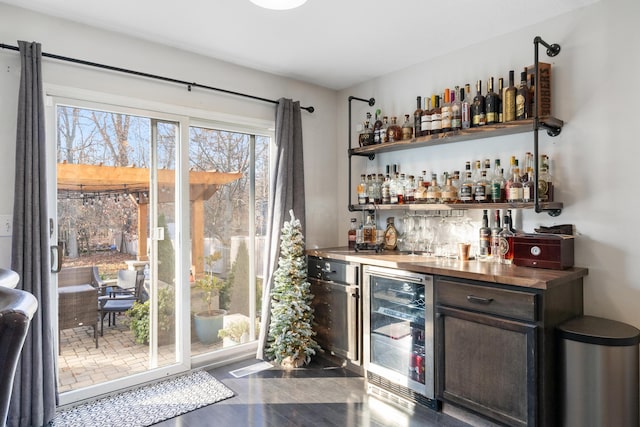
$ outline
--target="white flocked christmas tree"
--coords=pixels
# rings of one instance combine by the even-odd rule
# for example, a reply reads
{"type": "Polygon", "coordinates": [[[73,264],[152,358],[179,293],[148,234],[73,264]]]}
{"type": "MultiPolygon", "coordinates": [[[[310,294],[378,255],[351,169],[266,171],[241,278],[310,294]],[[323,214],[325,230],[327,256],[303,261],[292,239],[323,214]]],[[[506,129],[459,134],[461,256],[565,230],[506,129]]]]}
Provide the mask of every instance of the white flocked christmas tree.
{"type": "Polygon", "coordinates": [[[282,230],[278,267],[274,274],[274,283],[271,295],[271,319],[268,336],[267,356],[283,367],[293,368],[308,364],[318,348],[317,344],[313,338],[315,334],[312,329],[313,317],[313,309],[310,304],[313,296],[310,292],[310,284],[307,280],[307,267],[305,253],[305,245],[300,222],[290,210],[291,221],[284,223],[282,230]]]}

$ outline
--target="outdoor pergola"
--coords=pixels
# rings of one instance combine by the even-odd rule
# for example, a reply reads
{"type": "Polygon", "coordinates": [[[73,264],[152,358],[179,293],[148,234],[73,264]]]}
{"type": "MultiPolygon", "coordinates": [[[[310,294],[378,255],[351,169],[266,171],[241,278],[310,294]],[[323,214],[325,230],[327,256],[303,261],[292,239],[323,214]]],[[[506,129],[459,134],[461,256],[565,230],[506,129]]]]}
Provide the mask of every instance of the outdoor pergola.
{"type": "MultiPolygon", "coordinates": [[[[148,168],[109,166],[82,164],[58,163],[57,170],[57,179],[58,191],[98,194],[120,193],[125,194],[137,205],[137,231],[139,244],[137,257],[137,261],[147,261],[147,248],[149,201],[149,192],[151,176],[148,168]]],[[[191,206],[191,221],[192,262],[195,267],[195,274],[203,273],[204,268],[204,202],[212,197],[220,186],[235,181],[242,177],[242,172],[227,173],[215,171],[189,171],[189,198],[191,206]]],[[[175,194],[176,170],[161,169],[157,170],[158,196],[158,203],[175,202],[175,194]]]]}

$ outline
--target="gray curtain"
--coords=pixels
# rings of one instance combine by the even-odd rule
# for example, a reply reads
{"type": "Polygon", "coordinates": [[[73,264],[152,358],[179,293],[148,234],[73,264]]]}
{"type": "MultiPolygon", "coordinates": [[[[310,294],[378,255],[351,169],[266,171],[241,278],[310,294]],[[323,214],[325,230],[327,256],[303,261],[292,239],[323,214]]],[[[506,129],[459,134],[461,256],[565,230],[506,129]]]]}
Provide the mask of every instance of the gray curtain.
{"type": "Polygon", "coordinates": [[[285,221],[291,220],[288,211],[293,209],[295,217],[299,219],[302,227],[302,232],[306,231],[305,222],[305,200],[302,128],[300,103],[288,99],[280,98],[278,102],[276,117],[275,135],[276,153],[271,172],[271,198],[269,206],[269,214],[267,219],[266,260],[264,275],[264,281],[259,342],[257,354],[257,359],[263,359],[264,351],[267,341],[270,318],[272,279],[273,274],[277,268],[280,250],[280,242],[281,230],[285,221]]]}
{"type": "Polygon", "coordinates": [[[19,92],[16,149],[16,164],[11,268],[21,276],[19,287],[33,294],[40,305],[31,323],[16,373],[7,422],[7,426],[42,426],[48,424],[55,414],[56,402],[55,356],[52,326],[51,305],[52,300],[49,277],[49,240],[46,181],[44,108],[41,66],[41,44],[18,41],[21,59],[21,75],[19,92]]]}

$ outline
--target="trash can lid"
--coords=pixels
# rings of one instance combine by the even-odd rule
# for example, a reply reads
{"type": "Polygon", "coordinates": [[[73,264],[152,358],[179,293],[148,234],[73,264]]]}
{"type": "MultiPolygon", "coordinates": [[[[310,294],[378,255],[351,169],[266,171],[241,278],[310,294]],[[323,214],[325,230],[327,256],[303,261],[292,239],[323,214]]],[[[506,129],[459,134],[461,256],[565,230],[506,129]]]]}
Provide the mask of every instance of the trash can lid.
{"type": "Polygon", "coordinates": [[[640,330],[630,325],[620,322],[608,319],[591,316],[582,316],[570,320],[562,324],[558,327],[561,337],[570,340],[598,345],[609,346],[628,346],[637,345],[640,341],[640,330]]]}

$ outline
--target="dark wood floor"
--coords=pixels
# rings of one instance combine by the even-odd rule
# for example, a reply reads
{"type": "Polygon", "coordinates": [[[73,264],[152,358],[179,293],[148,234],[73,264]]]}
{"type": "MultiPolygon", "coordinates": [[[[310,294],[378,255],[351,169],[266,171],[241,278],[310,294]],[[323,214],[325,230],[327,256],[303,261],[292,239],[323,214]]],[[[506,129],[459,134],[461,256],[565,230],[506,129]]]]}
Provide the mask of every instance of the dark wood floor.
{"type": "Polygon", "coordinates": [[[234,391],[234,397],[157,424],[162,427],[179,426],[195,427],[200,426],[246,426],[267,427],[298,426],[313,427],[338,426],[342,427],[361,426],[371,427],[384,426],[413,427],[421,426],[466,427],[470,425],[441,412],[419,407],[411,414],[384,403],[366,394],[364,379],[343,368],[331,365],[322,361],[314,362],[307,367],[289,371],[273,368],[236,379],[228,373],[233,370],[254,364],[257,360],[248,360],[210,370],[212,375],[234,391]]]}

